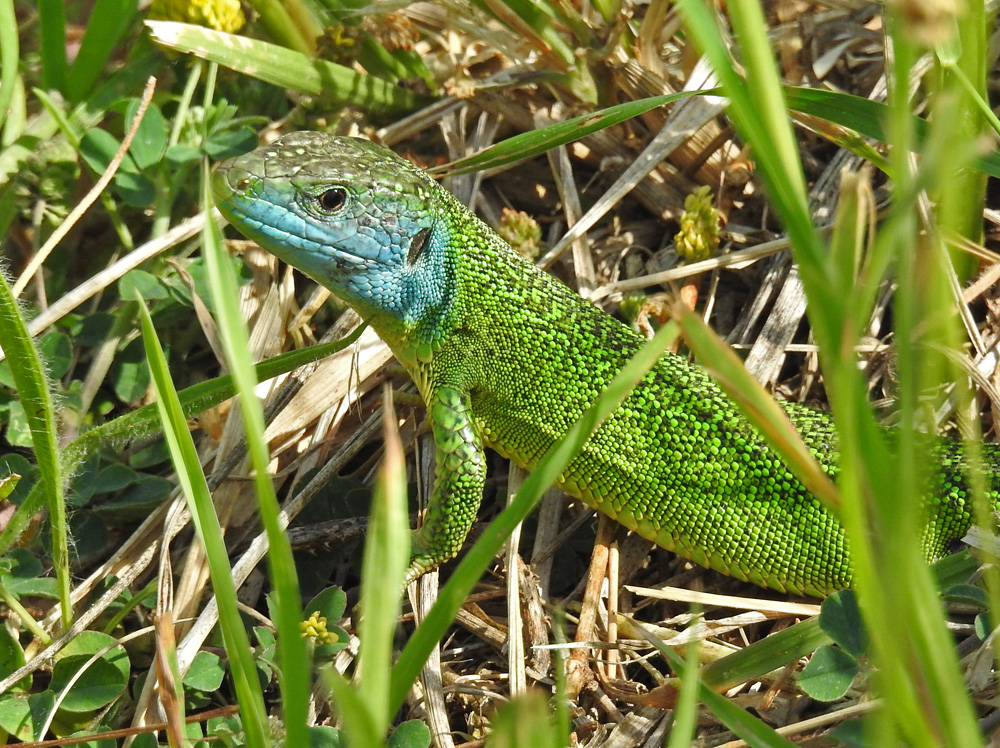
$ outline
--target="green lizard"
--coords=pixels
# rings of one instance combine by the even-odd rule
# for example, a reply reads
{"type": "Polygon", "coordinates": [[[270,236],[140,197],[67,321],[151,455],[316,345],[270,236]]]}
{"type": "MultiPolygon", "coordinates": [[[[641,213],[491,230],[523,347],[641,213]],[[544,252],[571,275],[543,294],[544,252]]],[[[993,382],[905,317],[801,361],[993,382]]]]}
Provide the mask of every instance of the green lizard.
{"type": "MultiPolygon", "coordinates": [[[[237,229],[339,295],[371,324],[411,375],[424,398],[437,449],[435,482],[422,527],[414,533],[411,578],[456,555],[478,511],[486,472],[484,445],[530,469],[580,415],[643,342],[641,337],[526,261],[421,170],[385,148],[363,140],[299,131],[216,167],[212,184],[221,211],[237,229]]],[[[704,566],[777,590],[822,597],[851,584],[851,568],[844,530],[793,475],[708,375],[678,355],[667,354],[587,443],[561,477],[561,488],[654,542],[704,566]]],[[[959,442],[942,441],[938,446],[940,500],[929,502],[923,545],[927,560],[939,558],[971,525],[959,442]]],[[[836,477],[837,437],[829,414],[787,402],[783,407],[826,472],[836,477]]]]}

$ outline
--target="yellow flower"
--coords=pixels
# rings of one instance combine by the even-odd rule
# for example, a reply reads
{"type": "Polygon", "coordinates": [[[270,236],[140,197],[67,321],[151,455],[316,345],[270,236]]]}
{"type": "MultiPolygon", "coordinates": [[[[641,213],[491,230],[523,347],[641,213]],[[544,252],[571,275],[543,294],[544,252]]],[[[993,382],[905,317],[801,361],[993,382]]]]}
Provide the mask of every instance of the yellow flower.
{"type": "Polygon", "coordinates": [[[304,637],[311,639],[318,645],[330,645],[337,643],[337,637],[327,629],[327,617],[319,615],[319,611],[314,611],[307,620],[300,623],[300,627],[304,637]]]}
{"type": "Polygon", "coordinates": [[[713,255],[718,248],[721,232],[721,218],[718,209],[713,206],[710,186],[703,185],[685,199],[685,209],[680,218],[680,230],[674,237],[675,248],[679,255],[690,263],[707,259],[713,255]]]}
{"type": "Polygon", "coordinates": [[[149,18],[157,20],[166,20],[190,23],[229,33],[235,33],[243,27],[246,21],[239,0],[153,0],[149,10],[149,18]]]}

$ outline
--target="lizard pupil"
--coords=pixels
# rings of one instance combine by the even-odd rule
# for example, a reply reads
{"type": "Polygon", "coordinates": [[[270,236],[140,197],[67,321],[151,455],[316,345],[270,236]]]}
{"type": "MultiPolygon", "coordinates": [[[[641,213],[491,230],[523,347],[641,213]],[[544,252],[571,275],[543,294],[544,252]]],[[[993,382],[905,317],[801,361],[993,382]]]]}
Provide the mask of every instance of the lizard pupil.
{"type": "Polygon", "coordinates": [[[342,188],[336,187],[325,191],[319,195],[319,201],[322,208],[326,211],[332,212],[337,210],[343,206],[346,200],[346,191],[342,188]]]}
{"type": "Polygon", "coordinates": [[[430,232],[430,228],[423,228],[412,239],[409,247],[407,259],[407,264],[412,265],[417,261],[423,250],[430,232]]]}

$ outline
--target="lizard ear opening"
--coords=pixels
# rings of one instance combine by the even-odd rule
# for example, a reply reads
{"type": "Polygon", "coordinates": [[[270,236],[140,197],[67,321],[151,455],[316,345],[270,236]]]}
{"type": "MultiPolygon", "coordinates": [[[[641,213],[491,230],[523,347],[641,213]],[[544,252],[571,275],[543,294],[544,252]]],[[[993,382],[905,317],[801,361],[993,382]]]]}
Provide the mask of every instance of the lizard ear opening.
{"type": "Polygon", "coordinates": [[[413,238],[410,243],[407,256],[407,265],[411,266],[416,263],[424,249],[431,232],[430,228],[423,228],[413,238]]]}

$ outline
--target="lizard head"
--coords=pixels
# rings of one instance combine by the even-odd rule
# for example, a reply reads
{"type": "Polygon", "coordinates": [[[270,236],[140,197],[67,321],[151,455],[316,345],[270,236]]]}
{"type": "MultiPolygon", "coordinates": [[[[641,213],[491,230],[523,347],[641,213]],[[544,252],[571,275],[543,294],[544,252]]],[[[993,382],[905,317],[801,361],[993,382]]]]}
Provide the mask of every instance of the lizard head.
{"type": "Polygon", "coordinates": [[[443,191],[427,174],[389,150],[365,140],[304,131],[288,134],[247,154],[219,163],[213,173],[212,186],[220,211],[240,231],[268,251],[317,280],[369,318],[381,315],[403,322],[422,319],[430,308],[444,303],[448,262],[442,227],[436,228],[443,191]]]}

